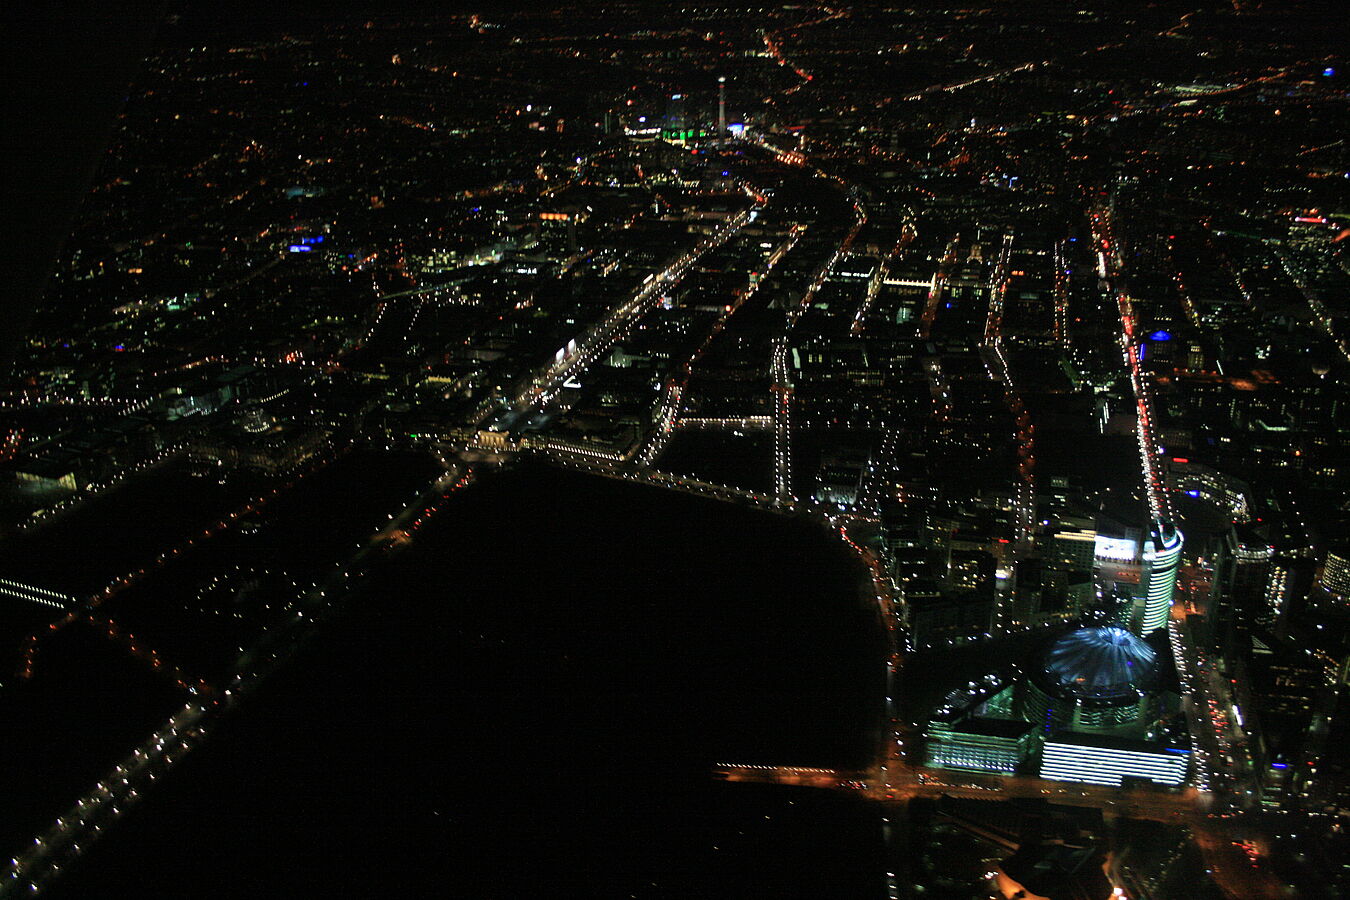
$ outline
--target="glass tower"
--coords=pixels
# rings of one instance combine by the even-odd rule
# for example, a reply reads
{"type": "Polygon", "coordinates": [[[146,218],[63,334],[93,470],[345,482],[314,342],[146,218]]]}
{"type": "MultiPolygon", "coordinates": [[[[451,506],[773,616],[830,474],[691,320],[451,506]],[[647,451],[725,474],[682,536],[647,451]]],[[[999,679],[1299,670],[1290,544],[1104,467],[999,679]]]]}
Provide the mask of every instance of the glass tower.
{"type": "Polygon", "coordinates": [[[1141,586],[1144,602],[1144,607],[1139,632],[1142,637],[1166,625],[1172,603],[1183,544],[1182,532],[1169,523],[1160,523],[1152,531],[1144,547],[1141,586]]]}

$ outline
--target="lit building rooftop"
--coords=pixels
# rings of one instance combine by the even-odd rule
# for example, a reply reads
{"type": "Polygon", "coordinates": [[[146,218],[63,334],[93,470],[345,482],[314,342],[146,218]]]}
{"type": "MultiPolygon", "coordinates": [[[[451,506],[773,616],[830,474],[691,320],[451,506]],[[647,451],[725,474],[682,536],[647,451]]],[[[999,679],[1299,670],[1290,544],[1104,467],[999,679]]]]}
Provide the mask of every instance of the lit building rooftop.
{"type": "Polygon", "coordinates": [[[1157,688],[1159,680],[1157,656],[1154,650],[1131,632],[1116,626],[1082,628],[1061,637],[1046,650],[1040,675],[1045,686],[1061,696],[1094,700],[1107,700],[1132,698],[1157,688]]]}

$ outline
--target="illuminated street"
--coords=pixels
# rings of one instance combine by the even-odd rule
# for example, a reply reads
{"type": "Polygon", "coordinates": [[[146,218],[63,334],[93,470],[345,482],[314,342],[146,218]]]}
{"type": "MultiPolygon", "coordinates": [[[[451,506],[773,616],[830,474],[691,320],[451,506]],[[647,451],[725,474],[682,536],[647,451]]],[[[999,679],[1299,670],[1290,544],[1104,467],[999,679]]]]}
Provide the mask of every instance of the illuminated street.
{"type": "Polygon", "coordinates": [[[466,896],[1137,900],[1341,897],[1350,886],[1350,510],[1350,67],[1331,0],[975,6],[631,4],[410,5],[248,5],[80,15],[34,8],[15,24],[13,219],[23,231],[0,343],[0,706],[7,721],[0,896],[466,896]]]}

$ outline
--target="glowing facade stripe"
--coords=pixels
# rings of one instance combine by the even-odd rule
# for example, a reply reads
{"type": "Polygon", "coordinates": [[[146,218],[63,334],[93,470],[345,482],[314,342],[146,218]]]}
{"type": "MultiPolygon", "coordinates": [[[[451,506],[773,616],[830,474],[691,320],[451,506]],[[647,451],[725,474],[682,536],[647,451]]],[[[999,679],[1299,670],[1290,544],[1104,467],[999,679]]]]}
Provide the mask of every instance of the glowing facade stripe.
{"type": "Polygon", "coordinates": [[[1185,781],[1189,763],[1190,752],[1178,749],[1154,752],[1049,741],[1046,745],[1039,776],[1044,779],[1120,787],[1124,777],[1148,779],[1156,783],[1177,786],[1185,781]]]}
{"type": "Polygon", "coordinates": [[[29,602],[52,607],[58,609],[66,609],[65,605],[50,599],[24,593],[8,588],[0,587],[0,594],[29,602]]]}
{"type": "Polygon", "coordinates": [[[975,746],[953,743],[933,750],[930,755],[930,765],[946,768],[1007,774],[1013,773],[1021,761],[1020,754],[1014,749],[986,746],[975,746]]]}
{"type": "Polygon", "coordinates": [[[1034,749],[1035,735],[1030,729],[1018,737],[978,734],[954,729],[946,723],[932,722],[929,727],[928,738],[929,742],[928,757],[929,765],[946,768],[1007,774],[1012,774],[1034,749]]]}
{"type": "Polygon", "coordinates": [[[4,578],[0,578],[0,594],[35,603],[59,609],[64,609],[76,602],[73,597],[53,591],[4,578]]]}
{"type": "Polygon", "coordinates": [[[1164,524],[1150,535],[1143,553],[1145,604],[1140,633],[1145,635],[1166,625],[1173,599],[1178,568],[1183,545],[1183,534],[1173,526],[1164,524]]]}

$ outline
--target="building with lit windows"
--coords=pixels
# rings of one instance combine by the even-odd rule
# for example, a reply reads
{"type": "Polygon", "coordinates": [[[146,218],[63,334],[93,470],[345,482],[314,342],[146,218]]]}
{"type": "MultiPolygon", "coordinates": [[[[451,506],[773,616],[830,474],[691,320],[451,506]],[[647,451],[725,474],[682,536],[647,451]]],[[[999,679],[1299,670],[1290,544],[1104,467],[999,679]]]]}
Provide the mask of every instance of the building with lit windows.
{"type": "Polygon", "coordinates": [[[1021,668],[990,674],[950,692],[928,720],[925,764],[946,769],[1006,774],[1038,772],[1042,778],[1114,786],[1143,782],[1169,787],[1180,786],[1188,776],[1190,756],[1184,729],[1176,727],[1177,696],[1168,690],[1167,657],[1124,626],[1108,625],[1079,628],[1059,636],[1021,668]]]}
{"type": "Polygon", "coordinates": [[[1014,681],[1009,673],[992,673],[946,694],[942,705],[935,710],[928,724],[926,764],[951,769],[1007,774],[1017,771],[1039,750],[1042,734],[1034,725],[1011,715],[1014,681]]]}
{"type": "Polygon", "coordinates": [[[1059,637],[1030,661],[1021,675],[991,674],[951,692],[930,717],[926,731],[926,764],[942,768],[1008,774],[1050,766],[1055,778],[1068,779],[1075,758],[1071,746],[1096,746],[1089,737],[1123,741],[1123,754],[1101,783],[1119,784],[1121,777],[1144,778],[1166,784],[1179,783],[1154,771],[1150,756],[1141,763],[1139,753],[1165,754],[1166,772],[1172,772],[1180,758],[1183,778],[1188,757],[1165,737],[1167,708],[1162,667],[1165,661],[1154,648],[1124,627],[1113,625],[1080,628],[1059,637]],[[1052,755],[1048,747],[1052,741],[1061,745],[1052,755]]]}
{"type": "Polygon", "coordinates": [[[1317,578],[1317,586],[1334,598],[1343,602],[1350,598],[1350,547],[1340,546],[1329,550],[1317,578]]]}
{"type": "Polygon", "coordinates": [[[1219,617],[1226,620],[1245,615],[1260,615],[1271,566],[1274,548],[1258,534],[1246,527],[1236,526],[1230,529],[1222,546],[1215,587],[1219,594],[1219,617]]]}
{"type": "Polygon", "coordinates": [[[1258,619],[1264,623],[1274,623],[1287,607],[1291,594],[1295,576],[1292,567],[1288,562],[1282,560],[1272,563],[1264,588],[1263,605],[1264,614],[1258,619]]]}
{"type": "Polygon", "coordinates": [[[670,95],[661,135],[668,140],[679,143],[683,143],[697,137],[701,130],[696,128],[691,124],[688,109],[688,98],[686,94],[680,93],[670,95]]]}
{"type": "Polygon", "coordinates": [[[932,721],[928,730],[928,765],[952,769],[1011,774],[1039,749],[1040,735],[1034,724],[1017,720],[972,716],[953,722],[932,721]]]}
{"type": "Polygon", "coordinates": [[[1169,466],[1173,489],[1193,499],[1198,500],[1225,511],[1238,523],[1245,523],[1251,520],[1250,502],[1251,488],[1246,482],[1207,466],[1187,460],[1172,459],[1169,466]]]}
{"type": "Polygon", "coordinates": [[[1070,732],[1046,741],[1039,777],[1046,779],[1118,787],[1141,781],[1170,786],[1180,786],[1187,777],[1190,753],[1186,748],[1163,746],[1153,742],[1106,735],[1070,732]]]}
{"type": "Polygon", "coordinates": [[[1092,571],[1096,555],[1097,533],[1094,528],[1082,527],[1075,529],[1065,527],[1058,529],[1051,534],[1046,558],[1059,566],[1070,569],[1092,571]]]}
{"type": "Polygon", "coordinates": [[[1134,725],[1147,725],[1159,718],[1158,691],[1160,684],[1157,653],[1137,636],[1118,626],[1080,628],[1061,637],[1046,649],[1019,688],[1016,706],[1022,718],[1035,724],[1046,734],[1065,729],[1099,731],[1134,725]]]}
{"type": "Polygon", "coordinates": [[[1169,523],[1161,523],[1150,533],[1143,550],[1143,565],[1140,584],[1140,596],[1142,607],[1138,629],[1139,635],[1145,635],[1166,625],[1172,604],[1183,545],[1182,532],[1169,523]]]}

